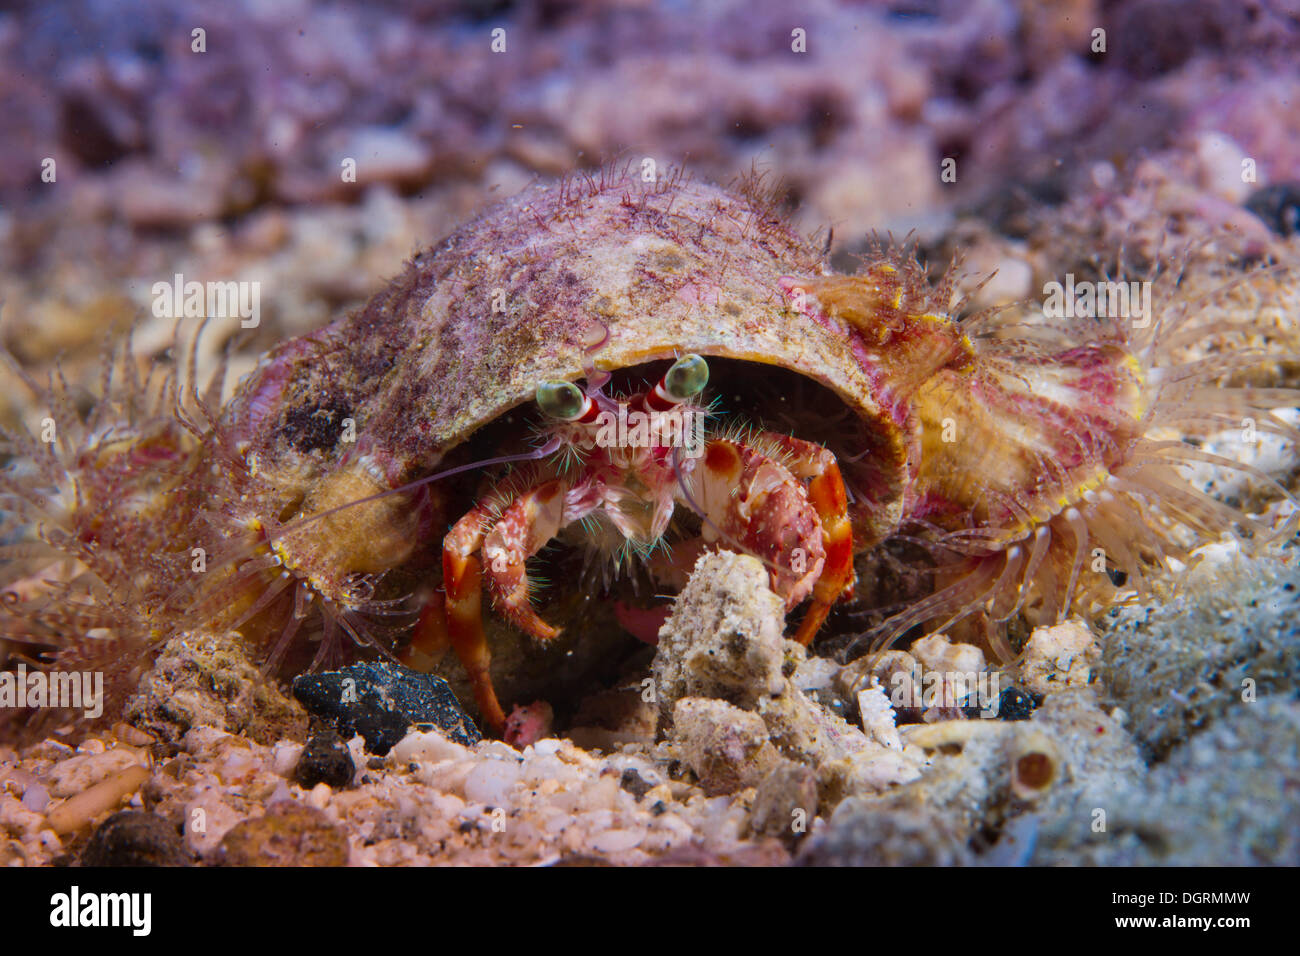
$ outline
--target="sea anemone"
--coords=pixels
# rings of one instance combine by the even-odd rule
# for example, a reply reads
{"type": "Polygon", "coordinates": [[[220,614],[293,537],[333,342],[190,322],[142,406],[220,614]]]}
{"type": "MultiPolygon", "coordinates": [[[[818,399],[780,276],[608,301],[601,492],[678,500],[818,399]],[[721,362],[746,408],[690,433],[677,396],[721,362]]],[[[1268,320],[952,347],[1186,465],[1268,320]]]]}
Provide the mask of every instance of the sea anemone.
{"type": "Polygon", "coordinates": [[[4,566],[0,607],[0,664],[13,660],[74,670],[90,666],[107,671],[106,692],[111,697],[129,690],[154,637],[164,625],[157,614],[187,561],[174,542],[185,518],[176,503],[183,496],[186,466],[197,444],[175,414],[181,399],[176,370],[165,363],[152,365],[143,376],[129,336],[118,348],[107,352],[98,392],[85,410],[57,367],[42,387],[9,355],[4,356],[16,378],[31,392],[34,408],[46,410],[36,434],[21,426],[0,433],[7,464],[0,474],[4,566]]]}
{"type": "Polygon", "coordinates": [[[1031,625],[1055,623],[1071,615],[1089,616],[1130,600],[1155,600],[1194,559],[1196,548],[1227,533],[1261,546],[1285,538],[1294,527],[1290,519],[1271,525],[1193,486],[1186,467],[1197,463],[1240,473],[1294,504],[1290,491],[1248,463],[1198,447],[1208,436],[1235,429],[1247,445],[1258,435],[1274,435],[1294,445],[1300,432],[1272,412],[1300,404],[1300,390],[1225,384],[1233,375],[1285,358],[1253,346],[1222,351],[1224,339],[1244,341],[1260,327],[1262,311],[1287,307],[1282,291],[1296,276],[1275,267],[1256,267],[1199,295],[1189,292],[1180,269],[1167,267],[1142,283],[1131,283],[1137,296],[1149,291],[1151,306],[1144,314],[1055,320],[1023,310],[989,309],[960,323],[972,349],[969,366],[943,370],[917,389],[913,400],[922,429],[923,458],[907,519],[885,547],[886,553],[919,555],[934,584],[931,593],[873,627],[864,639],[882,651],[917,624],[944,631],[973,616],[992,649],[1007,661],[1015,657],[1000,626],[1022,614],[1031,625]],[[943,442],[962,442],[959,454],[943,454],[943,442]],[[1205,352],[1212,333],[1221,350],[1205,352]]]}

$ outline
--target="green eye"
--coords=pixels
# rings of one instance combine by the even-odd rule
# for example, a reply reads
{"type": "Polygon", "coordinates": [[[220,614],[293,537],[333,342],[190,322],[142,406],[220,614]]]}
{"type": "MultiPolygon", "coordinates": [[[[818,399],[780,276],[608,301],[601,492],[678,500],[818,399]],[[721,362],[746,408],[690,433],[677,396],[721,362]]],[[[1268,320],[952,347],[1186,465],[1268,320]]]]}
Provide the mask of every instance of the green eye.
{"type": "Polygon", "coordinates": [[[536,390],[536,402],[546,416],[568,421],[578,418],[585,410],[585,397],[578,387],[568,382],[550,382],[539,385],[536,390]]]}
{"type": "Polygon", "coordinates": [[[699,393],[706,385],[709,379],[709,371],[707,363],[703,357],[692,353],[681,358],[669,369],[664,378],[665,391],[674,399],[683,401],[699,393]]]}

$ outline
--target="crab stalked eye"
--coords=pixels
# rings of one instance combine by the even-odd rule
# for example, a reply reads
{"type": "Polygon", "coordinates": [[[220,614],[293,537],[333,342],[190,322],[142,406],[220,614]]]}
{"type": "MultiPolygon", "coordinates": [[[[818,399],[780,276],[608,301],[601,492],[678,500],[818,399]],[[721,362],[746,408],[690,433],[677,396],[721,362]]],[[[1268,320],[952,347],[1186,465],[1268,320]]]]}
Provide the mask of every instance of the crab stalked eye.
{"type": "Polygon", "coordinates": [[[703,357],[693,353],[680,358],[666,373],[663,380],[663,386],[667,396],[679,402],[687,400],[704,389],[709,379],[709,371],[707,363],[703,357]]]}
{"type": "Polygon", "coordinates": [[[547,382],[539,385],[536,390],[536,400],[538,405],[547,416],[567,421],[573,421],[582,416],[586,410],[588,399],[578,387],[568,382],[547,382]]]}

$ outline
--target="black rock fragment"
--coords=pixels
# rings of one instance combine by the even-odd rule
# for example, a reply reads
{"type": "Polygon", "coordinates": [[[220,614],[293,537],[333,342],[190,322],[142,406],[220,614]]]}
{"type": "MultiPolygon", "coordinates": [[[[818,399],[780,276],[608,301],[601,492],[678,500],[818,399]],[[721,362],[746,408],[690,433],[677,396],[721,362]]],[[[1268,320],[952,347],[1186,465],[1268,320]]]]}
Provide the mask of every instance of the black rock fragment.
{"type": "Polygon", "coordinates": [[[1285,182],[1269,186],[1257,191],[1246,200],[1245,207],[1265,222],[1273,232],[1285,238],[1300,232],[1300,182],[1285,182]]]}
{"type": "Polygon", "coordinates": [[[451,739],[469,747],[482,739],[480,732],[464,712],[444,679],[387,662],[359,662],[332,672],[299,675],[293,682],[293,694],[310,713],[329,720],[345,740],[360,732],[372,754],[384,755],[414,727],[431,725],[440,729],[451,739]]]}
{"type": "Polygon", "coordinates": [[[1003,720],[1028,720],[1042,699],[1035,700],[1034,695],[1020,688],[1014,687],[1008,687],[1000,694],[998,717],[1003,720]]]}
{"type": "Polygon", "coordinates": [[[642,798],[654,785],[640,776],[636,770],[630,767],[623,770],[620,779],[620,787],[633,794],[639,803],[642,798]]]}
{"type": "Polygon", "coordinates": [[[294,772],[294,781],[305,788],[311,788],[322,782],[335,789],[343,789],[351,784],[355,771],[355,766],[349,749],[343,738],[334,729],[327,729],[311,737],[304,748],[294,772]]]}
{"type": "Polygon", "coordinates": [[[1041,704],[1042,698],[1031,694],[1023,689],[1012,686],[1002,690],[999,696],[997,711],[986,714],[981,704],[962,707],[963,714],[969,719],[978,719],[987,716],[1010,721],[1025,720],[1030,718],[1034,710],[1041,704]]]}
{"type": "Polygon", "coordinates": [[[128,867],[189,866],[194,861],[185,849],[176,826],[158,815],[144,811],[126,810],[112,815],[97,828],[82,852],[80,862],[82,867],[128,867]]]}

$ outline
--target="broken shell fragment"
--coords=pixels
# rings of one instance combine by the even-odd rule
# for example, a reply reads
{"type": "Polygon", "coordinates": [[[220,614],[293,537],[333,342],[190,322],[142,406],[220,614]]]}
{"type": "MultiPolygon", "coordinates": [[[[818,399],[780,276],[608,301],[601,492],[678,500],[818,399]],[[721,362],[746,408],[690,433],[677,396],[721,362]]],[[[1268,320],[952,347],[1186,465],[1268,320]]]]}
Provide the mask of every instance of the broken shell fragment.
{"type": "Polygon", "coordinates": [[[1010,750],[1011,788],[1015,797],[1022,800],[1035,800],[1052,788],[1063,774],[1062,756],[1053,740],[1042,732],[1032,728],[1018,728],[1012,739],[1010,750]]]}
{"type": "Polygon", "coordinates": [[[102,813],[114,808],[125,798],[136,791],[149,777],[150,773],[147,767],[133,764],[59,805],[46,817],[49,828],[62,835],[74,832],[89,824],[102,813]]]}

